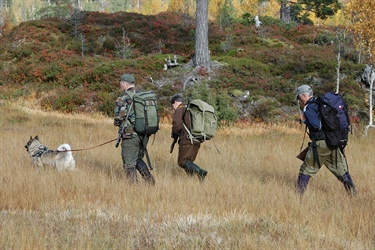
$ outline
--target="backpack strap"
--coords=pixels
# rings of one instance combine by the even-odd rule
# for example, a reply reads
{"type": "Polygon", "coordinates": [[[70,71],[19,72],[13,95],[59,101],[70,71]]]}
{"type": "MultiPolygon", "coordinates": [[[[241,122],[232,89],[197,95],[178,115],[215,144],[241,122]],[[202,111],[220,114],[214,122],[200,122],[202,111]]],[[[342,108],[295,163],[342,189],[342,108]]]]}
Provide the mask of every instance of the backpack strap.
{"type": "Polygon", "coordinates": [[[191,132],[187,127],[184,122],[183,125],[188,134],[188,139],[190,139],[191,143],[192,144],[193,144],[193,140],[194,138],[191,132]]]}
{"type": "MultiPolygon", "coordinates": [[[[148,152],[147,147],[146,147],[144,142],[139,136],[137,137],[141,140],[140,141],[141,146],[145,153],[148,165],[150,169],[150,170],[154,170],[153,169],[150,158],[148,152]]],[[[144,139],[149,136],[147,134],[146,135],[145,133],[144,139]]]]}
{"type": "MultiPolygon", "coordinates": [[[[133,99],[134,93],[131,91],[128,90],[124,93],[130,97],[129,102],[127,100],[127,103],[128,105],[130,101],[130,105],[128,109],[127,110],[127,115],[125,120],[128,121],[131,111],[134,110],[134,106],[133,102],[134,103],[133,99]]],[[[130,119],[129,121],[132,126],[134,126],[133,122],[130,119]]],[[[134,111],[133,112],[134,114],[134,111]]]]}
{"type": "Polygon", "coordinates": [[[190,124],[190,128],[192,127],[190,111],[189,105],[190,103],[190,99],[188,99],[188,103],[186,104],[186,108],[184,113],[182,117],[183,125],[185,129],[188,134],[188,138],[191,142],[192,145],[193,143],[194,138],[191,132],[188,128],[186,124],[185,123],[185,117],[188,112],[188,119],[190,124]]]}

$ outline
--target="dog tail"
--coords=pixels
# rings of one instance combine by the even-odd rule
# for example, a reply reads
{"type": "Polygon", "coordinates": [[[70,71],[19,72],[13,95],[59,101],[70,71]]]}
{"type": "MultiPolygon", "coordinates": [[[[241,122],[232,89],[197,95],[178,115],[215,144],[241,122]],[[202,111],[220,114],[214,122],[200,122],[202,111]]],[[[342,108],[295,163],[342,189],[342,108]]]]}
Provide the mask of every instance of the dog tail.
{"type": "Polygon", "coordinates": [[[59,146],[57,150],[60,152],[64,152],[62,153],[61,153],[64,157],[66,161],[65,161],[64,165],[64,169],[69,169],[73,171],[76,170],[75,165],[75,161],[72,154],[70,145],[64,143],[59,146]]]}
{"type": "Polygon", "coordinates": [[[71,148],[69,144],[61,144],[58,148],[57,150],[62,152],[63,151],[69,151],[66,153],[71,153],[71,148]]]}

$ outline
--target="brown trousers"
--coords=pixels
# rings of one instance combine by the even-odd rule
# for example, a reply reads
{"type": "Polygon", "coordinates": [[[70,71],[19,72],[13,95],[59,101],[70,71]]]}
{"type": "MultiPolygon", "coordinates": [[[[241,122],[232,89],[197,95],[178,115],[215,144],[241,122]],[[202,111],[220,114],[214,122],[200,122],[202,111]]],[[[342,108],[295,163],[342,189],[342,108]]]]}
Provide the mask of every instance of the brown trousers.
{"type": "Polygon", "coordinates": [[[183,166],[186,161],[194,162],[194,159],[195,161],[197,155],[200,148],[200,143],[198,142],[194,142],[194,144],[187,144],[179,145],[178,160],[178,164],[181,168],[185,168],[183,166]]]}

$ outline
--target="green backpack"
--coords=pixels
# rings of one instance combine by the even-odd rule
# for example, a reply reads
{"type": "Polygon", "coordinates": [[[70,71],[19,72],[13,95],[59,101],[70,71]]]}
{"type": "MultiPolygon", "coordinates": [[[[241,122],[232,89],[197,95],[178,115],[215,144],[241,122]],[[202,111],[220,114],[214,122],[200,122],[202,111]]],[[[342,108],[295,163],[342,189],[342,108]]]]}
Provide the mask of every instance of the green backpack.
{"type": "Polygon", "coordinates": [[[218,126],[217,122],[217,118],[214,112],[214,108],[209,104],[201,100],[196,99],[189,102],[186,109],[190,112],[191,124],[191,131],[188,130],[186,126],[185,127],[189,134],[190,140],[196,139],[202,142],[212,139],[215,135],[218,126]]]}
{"type": "Polygon", "coordinates": [[[127,92],[133,100],[133,107],[135,118],[135,122],[134,129],[137,134],[142,135],[147,135],[149,136],[156,133],[159,129],[159,124],[158,109],[157,102],[155,94],[151,91],[141,92],[137,93],[127,92]]]}

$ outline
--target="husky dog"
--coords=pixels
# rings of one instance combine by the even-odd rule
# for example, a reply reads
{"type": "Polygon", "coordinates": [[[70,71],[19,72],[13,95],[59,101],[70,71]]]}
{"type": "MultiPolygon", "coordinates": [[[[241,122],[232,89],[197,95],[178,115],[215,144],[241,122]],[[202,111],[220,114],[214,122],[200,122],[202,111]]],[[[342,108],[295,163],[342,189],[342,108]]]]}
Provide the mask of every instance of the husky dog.
{"type": "Polygon", "coordinates": [[[33,165],[37,167],[50,166],[54,167],[58,170],[63,170],[67,169],[71,170],[75,170],[75,161],[72,155],[71,151],[71,147],[67,144],[63,144],[59,146],[57,150],[50,150],[39,141],[38,135],[34,138],[30,137],[30,139],[25,146],[26,150],[31,154],[33,165]]]}

